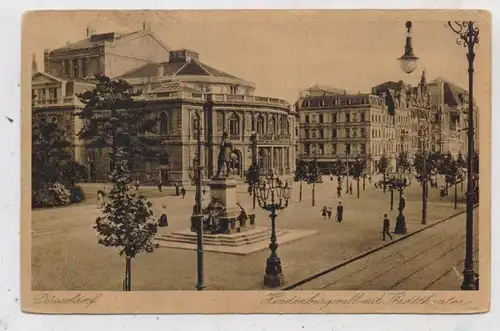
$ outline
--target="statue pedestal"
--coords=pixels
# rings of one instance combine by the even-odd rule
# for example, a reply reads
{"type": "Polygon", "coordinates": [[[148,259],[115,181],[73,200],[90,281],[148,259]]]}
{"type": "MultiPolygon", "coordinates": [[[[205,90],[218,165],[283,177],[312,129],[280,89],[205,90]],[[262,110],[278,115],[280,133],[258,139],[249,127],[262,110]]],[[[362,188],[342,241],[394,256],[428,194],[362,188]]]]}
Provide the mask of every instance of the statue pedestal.
{"type": "Polygon", "coordinates": [[[255,214],[247,212],[247,217],[242,217],[242,213],[241,209],[237,204],[237,184],[234,178],[212,178],[208,184],[210,189],[211,200],[216,199],[225,207],[224,211],[220,216],[220,228],[216,233],[228,234],[242,232],[255,228],[255,214]]]}

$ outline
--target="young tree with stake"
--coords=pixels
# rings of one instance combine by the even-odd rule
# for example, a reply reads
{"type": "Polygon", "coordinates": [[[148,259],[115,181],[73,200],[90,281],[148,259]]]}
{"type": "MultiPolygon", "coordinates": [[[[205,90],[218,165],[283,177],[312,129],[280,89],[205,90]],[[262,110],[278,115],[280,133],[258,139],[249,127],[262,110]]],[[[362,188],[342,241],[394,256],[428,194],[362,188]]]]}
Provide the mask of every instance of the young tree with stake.
{"type": "Polygon", "coordinates": [[[333,163],[332,169],[331,170],[331,174],[337,178],[337,189],[338,191],[341,190],[342,180],[342,178],[346,171],[346,167],[342,161],[341,159],[337,159],[337,161],[333,163]]]}
{"type": "Polygon", "coordinates": [[[83,121],[84,125],[78,134],[79,138],[85,140],[89,148],[95,147],[106,148],[110,150],[109,155],[112,170],[110,178],[113,187],[109,195],[109,200],[102,211],[104,215],[97,218],[95,228],[100,236],[99,243],[111,247],[121,247],[120,254],[126,256],[126,267],[124,285],[124,291],[131,291],[131,260],[140,252],[152,252],[154,247],[153,238],[157,231],[156,223],[152,218],[151,203],[144,197],[129,193],[129,185],[132,179],[130,174],[133,162],[137,159],[152,157],[158,161],[158,151],[154,151],[158,141],[158,136],[153,135],[156,122],[143,102],[138,102],[134,98],[140,95],[141,91],[134,91],[134,87],[124,80],[113,80],[104,75],[96,75],[96,88],[78,95],[85,106],[83,110],[77,114],[83,121]]]}
{"type": "Polygon", "coordinates": [[[390,161],[384,153],[380,158],[380,159],[377,165],[377,169],[378,173],[383,175],[383,190],[384,194],[386,192],[387,182],[387,175],[389,171],[390,167],[390,161]]]}
{"type": "Polygon", "coordinates": [[[307,163],[303,160],[301,159],[297,159],[295,173],[294,180],[295,182],[299,182],[300,187],[299,192],[299,201],[302,201],[302,182],[305,181],[307,182],[308,176],[308,167],[307,163]]]}
{"type": "Polygon", "coordinates": [[[131,291],[131,260],[136,257],[138,253],[145,252],[150,253],[159,245],[154,243],[154,236],[157,232],[158,222],[153,218],[152,203],[148,201],[144,196],[131,193],[131,189],[130,184],[132,181],[128,167],[128,158],[123,147],[116,151],[114,164],[110,179],[113,185],[103,209],[103,215],[97,217],[95,226],[94,227],[99,235],[98,243],[106,247],[113,247],[119,249],[119,255],[125,257],[125,275],[123,283],[123,291],[131,291]]]}
{"type": "Polygon", "coordinates": [[[321,175],[319,167],[318,167],[316,159],[314,159],[309,165],[306,177],[307,178],[306,180],[308,184],[312,185],[312,206],[315,206],[315,186],[316,184],[321,182],[321,175]]]}
{"type": "Polygon", "coordinates": [[[463,175],[464,174],[459,165],[458,161],[452,158],[452,162],[449,162],[447,168],[443,169],[445,170],[444,177],[446,184],[447,188],[449,186],[454,186],[454,209],[457,209],[457,184],[465,179],[463,175]]]}
{"type": "Polygon", "coordinates": [[[360,196],[360,179],[363,175],[367,166],[367,160],[366,158],[362,158],[358,155],[355,160],[353,166],[352,170],[353,176],[357,183],[357,197],[359,200],[360,196]]]}

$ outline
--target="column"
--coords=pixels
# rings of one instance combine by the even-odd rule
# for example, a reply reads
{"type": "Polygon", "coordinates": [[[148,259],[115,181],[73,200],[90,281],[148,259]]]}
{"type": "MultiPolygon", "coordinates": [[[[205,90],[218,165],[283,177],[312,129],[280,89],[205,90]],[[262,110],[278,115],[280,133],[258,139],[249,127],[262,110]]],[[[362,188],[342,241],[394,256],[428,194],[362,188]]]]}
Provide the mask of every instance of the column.
{"type": "Polygon", "coordinates": [[[274,164],[274,147],[270,147],[270,169],[273,170],[275,165],[274,164]]]}
{"type": "Polygon", "coordinates": [[[83,77],[84,76],[83,73],[83,61],[82,59],[78,59],[78,75],[79,77],[83,77]]]}
{"type": "Polygon", "coordinates": [[[68,76],[70,77],[74,77],[74,62],[72,60],[68,60],[69,62],[69,71],[68,76]]]}

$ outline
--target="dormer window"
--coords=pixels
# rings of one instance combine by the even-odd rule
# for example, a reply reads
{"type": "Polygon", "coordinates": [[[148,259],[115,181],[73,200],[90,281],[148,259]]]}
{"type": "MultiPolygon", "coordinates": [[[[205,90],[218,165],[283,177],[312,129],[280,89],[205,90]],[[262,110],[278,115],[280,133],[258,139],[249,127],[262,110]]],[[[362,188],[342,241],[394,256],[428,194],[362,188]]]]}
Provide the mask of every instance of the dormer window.
{"type": "Polygon", "coordinates": [[[189,50],[184,49],[182,50],[178,50],[172,51],[170,52],[169,61],[172,62],[187,62],[191,60],[192,59],[198,60],[200,55],[196,52],[189,50]]]}

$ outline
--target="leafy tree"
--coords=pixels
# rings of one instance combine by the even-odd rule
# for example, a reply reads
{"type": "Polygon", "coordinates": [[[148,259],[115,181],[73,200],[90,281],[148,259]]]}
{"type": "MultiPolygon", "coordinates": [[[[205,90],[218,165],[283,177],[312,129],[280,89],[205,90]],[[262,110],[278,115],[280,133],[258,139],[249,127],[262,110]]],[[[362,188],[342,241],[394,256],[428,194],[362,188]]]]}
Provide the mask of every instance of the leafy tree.
{"type": "Polygon", "coordinates": [[[122,79],[113,80],[104,75],[95,75],[96,87],[77,96],[85,106],[83,110],[77,114],[82,119],[84,124],[77,137],[86,141],[88,147],[110,148],[111,169],[116,157],[117,150],[121,148],[128,159],[130,169],[135,159],[154,157],[158,151],[152,151],[158,142],[158,138],[152,134],[156,125],[156,121],[149,110],[145,108],[145,102],[133,100],[143,92],[135,91],[132,85],[122,79]]]}
{"type": "Polygon", "coordinates": [[[367,167],[367,158],[363,158],[359,156],[357,156],[354,162],[352,169],[353,178],[356,180],[357,184],[357,197],[359,200],[360,196],[360,179],[364,174],[365,171],[367,167]]]}
{"type": "Polygon", "coordinates": [[[428,192],[427,185],[423,185],[425,183],[432,182],[433,177],[436,173],[436,166],[437,162],[435,160],[435,155],[430,154],[426,154],[425,159],[425,168],[424,165],[424,158],[422,152],[415,153],[413,168],[414,167],[416,173],[415,177],[422,186],[422,189],[425,190],[425,195],[428,196],[428,192]]]}
{"type": "Polygon", "coordinates": [[[438,162],[437,163],[437,170],[436,168],[437,173],[444,177],[445,181],[445,195],[448,195],[448,188],[449,184],[445,177],[450,172],[450,168],[455,167],[455,161],[450,151],[449,151],[445,154],[441,154],[438,162]]]}
{"type": "Polygon", "coordinates": [[[303,181],[307,181],[308,177],[308,166],[306,162],[305,161],[301,159],[297,159],[294,179],[295,182],[299,182],[300,184],[299,197],[299,201],[302,201],[302,183],[303,181]]]}
{"type": "Polygon", "coordinates": [[[388,157],[384,154],[380,157],[380,159],[377,165],[377,169],[378,173],[383,175],[383,186],[384,194],[386,191],[387,183],[387,177],[388,173],[390,170],[390,161],[388,157]]]}
{"type": "Polygon", "coordinates": [[[342,178],[346,171],[346,167],[344,163],[343,163],[341,159],[336,159],[338,160],[334,162],[332,166],[331,173],[334,177],[336,175],[338,188],[342,189],[341,188],[342,182],[342,178]]]}
{"type": "Polygon", "coordinates": [[[159,245],[154,243],[154,236],[157,232],[158,225],[157,221],[153,218],[152,203],[147,200],[144,196],[134,193],[130,193],[130,184],[132,181],[129,170],[127,156],[124,148],[120,148],[116,152],[114,159],[115,160],[110,178],[113,185],[108,197],[108,201],[105,203],[102,216],[97,217],[95,226],[94,227],[99,235],[98,243],[106,247],[110,247],[119,248],[119,256],[125,256],[126,267],[123,288],[126,292],[131,290],[131,260],[136,257],[138,253],[145,252],[150,253],[159,245]]]}
{"type": "Polygon", "coordinates": [[[312,206],[315,206],[315,186],[317,183],[321,183],[321,173],[316,160],[315,158],[311,163],[310,161],[308,168],[306,178],[306,182],[311,185],[312,185],[312,206]]]}
{"type": "Polygon", "coordinates": [[[404,173],[409,172],[407,173],[411,172],[412,166],[410,161],[409,158],[408,152],[403,151],[399,153],[396,160],[396,166],[398,170],[404,173]]]}
{"type": "Polygon", "coordinates": [[[76,186],[76,183],[81,181],[85,181],[86,177],[88,176],[87,167],[73,160],[69,161],[71,162],[68,162],[63,170],[63,176],[66,180],[70,182],[72,186],[76,186]]]}
{"type": "Polygon", "coordinates": [[[46,117],[42,114],[34,113],[32,119],[32,207],[49,207],[68,204],[72,202],[79,202],[84,199],[84,194],[82,189],[76,187],[76,182],[81,179],[81,174],[84,174],[85,167],[74,160],[71,151],[71,143],[67,140],[63,129],[56,123],[48,122],[46,117]],[[73,194],[75,190],[79,191],[77,195],[73,194]]]}
{"type": "Polygon", "coordinates": [[[71,143],[66,140],[63,129],[58,124],[47,121],[45,116],[37,114],[33,114],[32,123],[32,182],[33,189],[49,186],[61,180],[61,171],[66,163],[70,162],[72,157],[70,151],[71,143]]]}

